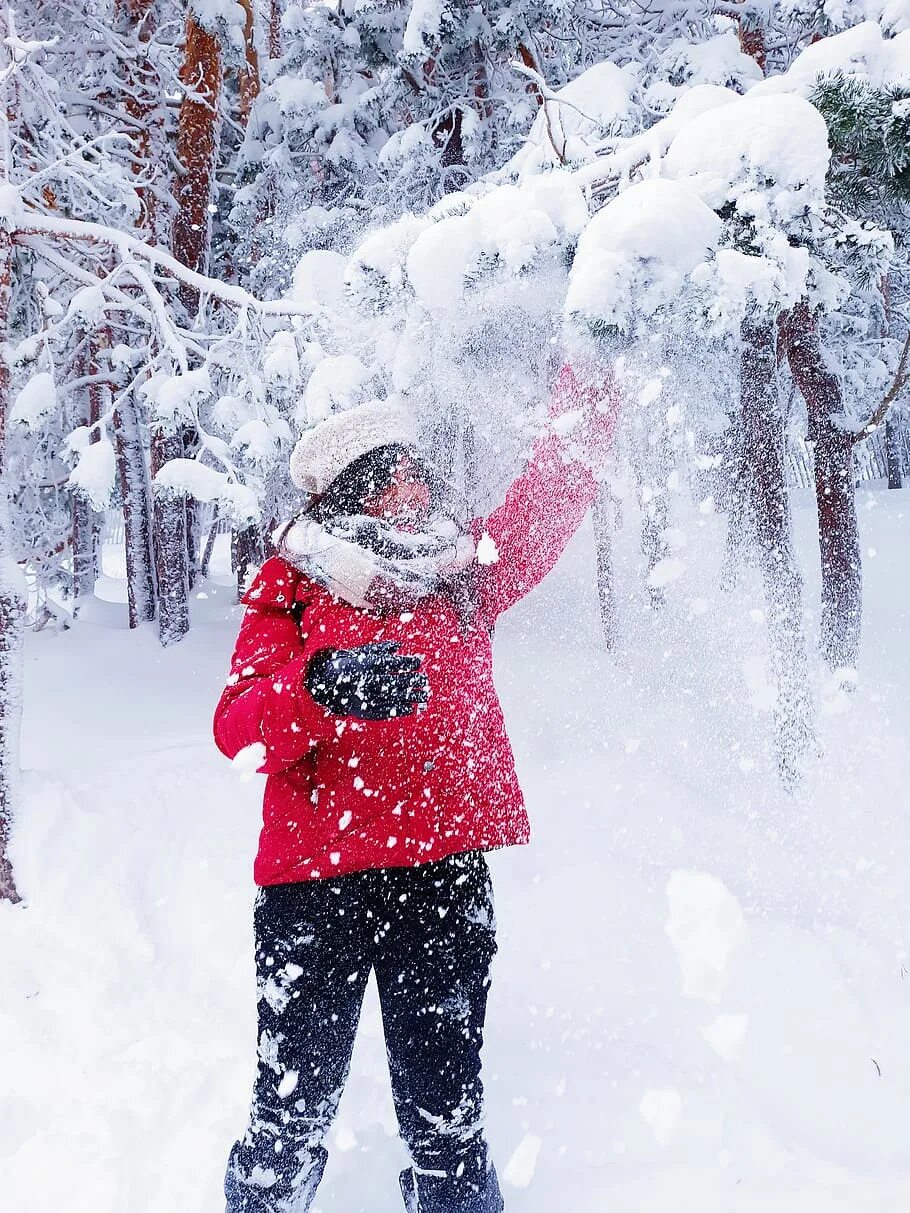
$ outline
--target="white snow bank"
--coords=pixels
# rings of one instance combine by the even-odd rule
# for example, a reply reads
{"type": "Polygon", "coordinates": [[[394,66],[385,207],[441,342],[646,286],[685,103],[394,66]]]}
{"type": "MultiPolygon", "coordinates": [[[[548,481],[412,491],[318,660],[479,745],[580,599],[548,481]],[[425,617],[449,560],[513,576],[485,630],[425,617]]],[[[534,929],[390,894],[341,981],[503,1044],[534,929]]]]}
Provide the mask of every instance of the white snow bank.
{"type": "Polygon", "coordinates": [[[672,40],[661,54],[662,67],[673,81],[681,84],[668,84],[663,72],[647,89],[648,102],[653,104],[662,97],[678,94],[679,90],[705,84],[741,89],[764,77],[762,70],[754,58],[743,50],[735,28],[727,28],[712,37],[697,40],[683,37],[672,40]]]}
{"type": "MultiPolygon", "coordinates": [[[[590,529],[580,532],[553,574],[497,624],[495,672],[534,827],[533,845],[491,855],[499,931],[484,1047],[488,1130],[496,1166],[528,1185],[511,1193],[524,1213],[602,1213],[606,1207],[661,1213],[891,1213],[910,1208],[910,1035],[907,1031],[906,797],[910,662],[910,609],[900,560],[868,562],[863,675],[847,713],[820,720],[821,755],[795,793],[781,793],[766,746],[771,724],[743,696],[739,663],[747,657],[767,662],[760,629],[752,623],[758,576],[722,595],[714,582],[722,522],[674,499],[674,521],[687,533],[690,585],[660,613],[642,611],[637,527],[619,529],[615,549],[622,634],[616,655],[602,652],[590,529]],[[683,997],[679,959],[666,934],[668,878],[708,872],[736,895],[747,931],[728,957],[721,1003],[683,997]]],[[[228,1149],[245,1122],[256,1045],[250,866],[260,822],[261,780],[244,783],[213,746],[209,724],[240,618],[227,563],[223,583],[209,582],[186,641],[162,652],[152,632],[127,633],[86,621],[61,636],[29,635],[25,665],[24,802],[12,844],[27,908],[0,907],[0,1037],[4,1042],[0,1108],[0,1155],[5,1206],[23,1213],[224,1213],[221,1183],[228,1149]]],[[[325,1211],[402,1213],[396,1174],[408,1161],[396,1134],[378,1004],[371,988],[318,1202],[325,1211]]],[[[899,552],[907,519],[907,491],[858,494],[863,545],[899,552]]],[[[794,512],[811,629],[820,611],[816,517],[812,496],[794,495],[794,512]]],[[[724,900],[697,888],[680,901],[712,918],[724,900]]]]}

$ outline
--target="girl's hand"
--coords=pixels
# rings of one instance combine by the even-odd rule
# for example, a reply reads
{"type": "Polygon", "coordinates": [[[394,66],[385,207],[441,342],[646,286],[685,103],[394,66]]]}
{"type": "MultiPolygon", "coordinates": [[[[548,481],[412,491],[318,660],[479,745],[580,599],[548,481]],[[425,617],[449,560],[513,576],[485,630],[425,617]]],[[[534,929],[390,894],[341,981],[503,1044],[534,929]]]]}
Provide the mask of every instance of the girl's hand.
{"type": "Polygon", "coordinates": [[[595,470],[603,466],[610,452],[619,409],[619,394],[609,369],[605,367],[592,368],[583,374],[567,362],[560,370],[548,407],[552,430],[558,435],[571,455],[582,460],[595,470]]]}

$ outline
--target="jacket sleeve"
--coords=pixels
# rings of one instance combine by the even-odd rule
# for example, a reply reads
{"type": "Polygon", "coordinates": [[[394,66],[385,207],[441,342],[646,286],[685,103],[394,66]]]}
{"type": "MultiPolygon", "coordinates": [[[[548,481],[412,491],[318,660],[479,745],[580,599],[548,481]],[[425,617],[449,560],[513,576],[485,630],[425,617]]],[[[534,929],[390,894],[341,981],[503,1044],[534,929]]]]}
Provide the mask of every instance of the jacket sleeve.
{"type": "MultiPolygon", "coordinates": [[[[539,442],[525,471],[509,488],[504,503],[484,521],[476,521],[472,527],[475,543],[485,534],[493,541],[492,563],[480,565],[479,589],[482,612],[489,624],[538,584],[554,566],[594,500],[598,484],[592,468],[602,463],[610,450],[619,402],[612,382],[604,379],[592,386],[581,381],[568,363],[560,372],[549,407],[554,432],[539,442]]],[[[481,547],[481,562],[486,557],[481,547]]]]}
{"type": "Polygon", "coordinates": [[[479,577],[480,608],[489,624],[537,585],[555,565],[594,499],[597,481],[589,468],[581,462],[565,462],[559,439],[551,436],[538,444],[524,473],[513,482],[503,503],[484,521],[472,523],[473,537],[480,546],[481,563],[479,577]],[[493,541],[488,553],[484,553],[485,537],[493,541]]]}
{"type": "Polygon", "coordinates": [[[247,607],[235,646],[228,680],[214,713],[214,738],[219,749],[232,760],[243,748],[259,742],[265,746],[266,758],[258,771],[267,774],[279,772],[299,763],[332,726],[330,715],[310,697],[303,684],[306,662],[304,638],[293,603],[300,577],[281,559],[271,558],[263,566],[243,600],[247,607]]]}

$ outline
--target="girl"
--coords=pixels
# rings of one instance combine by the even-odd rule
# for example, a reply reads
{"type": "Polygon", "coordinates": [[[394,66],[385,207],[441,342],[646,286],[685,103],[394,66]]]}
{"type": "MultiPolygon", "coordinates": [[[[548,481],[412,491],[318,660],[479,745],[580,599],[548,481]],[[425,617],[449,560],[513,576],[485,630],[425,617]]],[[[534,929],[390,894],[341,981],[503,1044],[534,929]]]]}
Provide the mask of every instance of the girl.
{"type": "Polygon", "coordinates": [[[413,1164],[399,1179],[409,1213],[498,1213],[504,1204],[484,1138],[480,1057],[491,961],[496,950],[491,886],[484,851],[529,841],[529,826],[492,677],[492,630],[499,615],[535,586],[552,567],[594,498],[592,465],[605,453],[614,419],[563,369],[557,409],[575,408],[572,450],[554,431],[537,445],[533,459],[492,516],[459,529],[445,512],[443,487],[418,453],[414,421],[396,400],[375,401],[325,420],[302,436],[291,458],[291,478],[316,500],[284,533],[243,600],[247,608],[215,720],[216,743],[229,758],[256,742],[264,749],[264,822],[256,864],[255,930],[259,1026],[258,1067],[248,1128],[231,1152],[225,1183],[228,1212],[306,1213],[328,1158],[323,1143],[343,1090],[367,979],[375,971],[399,1128],[413,1164]]]}

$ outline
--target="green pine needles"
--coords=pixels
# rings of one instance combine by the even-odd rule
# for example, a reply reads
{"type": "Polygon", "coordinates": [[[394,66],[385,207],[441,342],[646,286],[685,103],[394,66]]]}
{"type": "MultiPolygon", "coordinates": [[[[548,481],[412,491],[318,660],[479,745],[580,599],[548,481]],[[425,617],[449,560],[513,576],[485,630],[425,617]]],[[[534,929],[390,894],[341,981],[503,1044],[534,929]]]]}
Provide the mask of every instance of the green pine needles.
{"type": "Polygon", "coordinates": [[[833,201],[847,211],[881,221],[896,209],[903,212],[910,201],[910,89],[896,86],[879,87],[839,71],[819,80],[810,99],[827,121],[832,152],[829,185],[833,201]]]}

